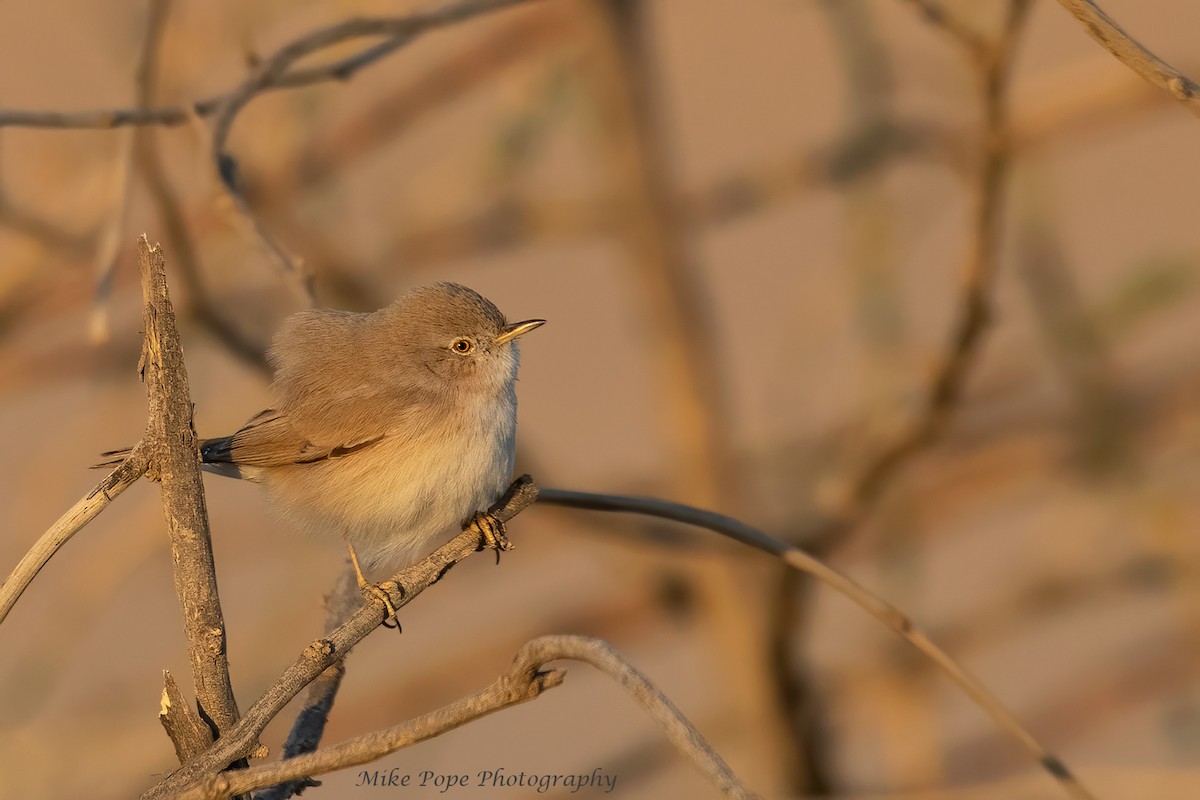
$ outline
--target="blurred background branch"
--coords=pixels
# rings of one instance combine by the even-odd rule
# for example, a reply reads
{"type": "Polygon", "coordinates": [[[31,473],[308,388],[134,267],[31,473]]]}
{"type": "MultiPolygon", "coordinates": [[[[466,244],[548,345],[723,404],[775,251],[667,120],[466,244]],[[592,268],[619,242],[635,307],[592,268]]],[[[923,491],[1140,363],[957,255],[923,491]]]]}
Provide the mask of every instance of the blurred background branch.
{"type": "MultiPolygon", "coordinates": [[[[352,21],[409,13],[366,0],[269,5],[123,2],[107,8],[68,1],[0,8],[0,93],[11,106],[55,111],[0,110],[0,401],[11,470],[0,488],[6,530],[46,530],[38,509],[66,507],[92,489],[88,475],[64,486],[63,466],[138,437],[140,398],[127,386],[139,327],[136,283],[126,234],[115,253],[101,241],[116,231],[162,230],[202,431],[236,426],[245,407],[263,401],[269,335],[308,292],[284,293],[252,226],[265,232],[322,301],[357,310],[381,306],[413,282],[453,278],[477,287],[511,314],[550,318],[553,332],[523,352],[521,462],[546,482],[713,505],[791,542],[809,544],[913,614],[1088,777],[1103,763],[1142,764],[1101,774],[1100,783],[1162,797],[1200,793],[1181,772],[1200,737],[1200,696],[1186,676],[1200,626],[1196,544],[1200,373],[1195,364],[1200,241],[1189,216],[1200,171],[1194,156],[1190,38],[1200,21],[1195,4],[1165,0],[1103,12],[1095,2],[1033,5],[1015,51],[995,47],[1017,33],[1010,0],[869,0],[697,6],[569,0],[526,3],[416,41],[371,36],[321,48],[254,92],[214,169],[213,124],[236,87],[253,84],[291,44],[352,21]],[[136,125],[129,171],[107,127],[136,125]],[[102,308],[110,338],[90,343],[87,317],[102,308]],[[1099,33],[1137,72],[1100,49],[1085,33],[1099,33]]],[[[547,512],[529,522],[529,546],[489,569],[405,612],[404,681],[397,681],[394,646],[369,642],[325,727],[329,742],[386,726],[473,691],[491,676],[479,670],[549,629],[610,639],[680,702],[749,784],[771,796],[820,789],[841,797],[971,783],[1008,798],[1044,790],[1012,776],[1027,768],[976,713],[819,587],[780,589],[780,572],[655,522],[613,523],[547,512]]],[[[80,694],[79,670],[113,648],[137,649],[155,666],[185,659],[175,620],[154,602],[170,589],[149,496],[135,488],[55,563],[71,592],[55,595],[33,583],[4,627],[15,651],[41,656],[0,666],[0,771],[21,764],[17,790],[33,797],[88,792],[74,777],[27,770],[66,748],[96,756],[80,774],[120,781],[172,767],[158,724],[138,713],[112,741],[81,743],[71,731],[144,705],[146,676],[109,673],[103,697],[80,694]]],[[[277,653],[319,634],[317,609],[286,601],[295,585],[331,586],[340,574],[340,557],[295,537],[245,488],[214,481],[209,500],[240,685],[267,687],[278,673],[277,653]]],[[[407,769],[483,769],[467,752],[542,771],[613,763],[628,797],[684,796],[706,790],[647,726],[571,686],[514,713],[529,736],[511,742],[484,721],[383,763],[407,769]],[[547,735],[588,718],[589,742],[547,735]]],[[[422,6],[421,18],[488,10],[491,5],[422,6]]],[[[331,773],[320,792],[349,792],[354,775],[331,773]]],[[[289,718],[261,732],[273,746],[287,738],[289,718]]],[[[15,564],[30,542],[0,544],[15,564]]]]}

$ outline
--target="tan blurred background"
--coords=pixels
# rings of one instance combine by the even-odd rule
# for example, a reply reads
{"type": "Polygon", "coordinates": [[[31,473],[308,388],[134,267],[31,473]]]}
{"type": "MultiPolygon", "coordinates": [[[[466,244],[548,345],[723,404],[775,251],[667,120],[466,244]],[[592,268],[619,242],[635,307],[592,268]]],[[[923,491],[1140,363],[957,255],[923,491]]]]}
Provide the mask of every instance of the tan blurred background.
{"type": "MultiPolygon", "coordinates": [[[[980,145],[980,103],[964,52],[900,0],[659,0],[614,28],[603,12],[639,3],[546,0],[430,35],[351,80],[253,100],[229,141],[262,224],[313,271],[322,303],[359,310],[384,305],[411,284],[449,278],[476,287],[513,318],[544,316],[551,323],[523,342],[519,465],[544,485],[663,496],[718,508],[787,538],[839,500],[849,478],[915,419],[956,315],[971,228],[972,160],[980,145]],[[683,271],[664,274],[650,236],[683,271]]],[[[829,561],[909,612],[1107,799],[1200,797],[1200,346],[1199,121],[1113,60],[1055,2],[1038,1],[1018,43],[1010,104],[1014,152],[1002,208],[993,316],[946,434],[904,462],[860,528],[827,549],[829,561]]],[[[781,594],[779,569],[761,554],[717,545],[709,535],[535,507],[510,526],[517,549],[499,566],[475,557],[403,611],[404,636],[377,632],[355,650],[325,738],[332,743],[426,711],[489,683],[525,640],[547,632],[604,636],[671,696],[750,785],[767,796],[1053,798],[1059,791],[983,714],[886,629],[824,588],[781,594]],[[784,683],[809,700],[787,702],[784,683]]],[[[145,425],[134,238],[143,232],[166,245],[201,435],[226,434],[267,403],[266,376],[214,333],[210,309],[254,350],[300,301],[219,188],[210,159],[207,121],[154,131],[191,245],[171,237],[138,169],[121,217],[125,132],[0,129],[0,440],[7,465],[0,486],[0,571],[8,572],[39,534],[98,479],[85,469],[99,451],[132,443],[145,425]],[[105,232],[121,242],[111,295],[96,290],[105,232]],[[198,279],[180,257],[191,246],[198,279]]],[[[156,717],[164,667],[191,690],[157,489],[143,482],[120,499],[46,567],[0,630],[0,798],[132,796],[176,762],[156,717]]],[[[616,772],[618,798],[702,797],[715,794],[617,687],[583,665],[571,665],[564,688],[376,763],[379,770],[616,772]]],[[[343,565],[338,543],[299,539],[271,515],[256,487],[210,476],[208,498],[235,688],[244,709],[321,628],[321,600],[343,565]]],[[[146,3],[0,3],[0,107],[63,110],[131,106],[146,3]]],[[[306,31],[357,14],[396,14],[431,6],[407,2],[176,2],[167,20],[156,97],[180,104],[236,86],[252,60],[306,31]]],[[[1106,0],[1104,8],[1168,62],[1199,76],[1200,5],[1186,0],[1106,0]]],[[[996,33],[1006,2],[959,0],[944,5],[982,37],[996,33]]],[[[436,789],[359,789],[349,769],[305,797],[438,796],[436,789]]],[[[522,797],[528,791],[470,789],[443,796],[522,797]]],[[[263,739],[277,754],[294,706],[263,739]]]]}

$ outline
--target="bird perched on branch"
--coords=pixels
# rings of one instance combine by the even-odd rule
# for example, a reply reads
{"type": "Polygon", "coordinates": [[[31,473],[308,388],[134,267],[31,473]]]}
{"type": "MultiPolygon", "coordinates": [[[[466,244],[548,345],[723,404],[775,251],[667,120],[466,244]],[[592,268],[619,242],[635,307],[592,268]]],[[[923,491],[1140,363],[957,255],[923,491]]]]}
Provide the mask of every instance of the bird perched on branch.
{"type": "MultiPolygon", "coordinates": [[[[509,324],[493,303],[467,287],[447,282],[413,289],[390,306],[369,314],[322,309],[302,311],[286,319],[268,354],[274,368],[273,407],[258,413],[233,435],[202,440],[199,451],[206,471],[262,483],[276,507],[304,530],[319,534],[338,532],[346,542],[361,588],[382,596],[392,617],[395,611],[385,594],[365,581],[359,559],[370,566],[411,562],[432,539],[472,523],[497,551],[511,549],[500,521],[485,512],[507,487],[513,469],[517,402],[515,392],[519,357],[516,339],[545,323],[538,318],[509,324]]],[[[116,466],[130,451],[109,451],[98,467],[116,466]]]]}

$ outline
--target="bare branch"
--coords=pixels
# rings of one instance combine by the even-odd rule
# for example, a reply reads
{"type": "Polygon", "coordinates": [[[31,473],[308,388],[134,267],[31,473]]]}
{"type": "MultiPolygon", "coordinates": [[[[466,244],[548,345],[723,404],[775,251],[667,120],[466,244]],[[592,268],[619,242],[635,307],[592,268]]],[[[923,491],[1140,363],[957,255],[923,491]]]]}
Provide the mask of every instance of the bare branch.
{"type": "MultiPolygon", "coordinates": [[[[370,604],[362,606],[332,633],[311,643],[274,684],[250,707],[236,725],[217,740],[211,748],[162,780],[143,794],[143,800],[170,796],[204,777],[221,771],[229,764],[252,753],[259,734],[287,703],[328,668],[346,656],[351,648],[382,624],[388,614],[381,599],[373,597],[370,604]]],[[[405,568],[378,586],[386,592],[395,608],[400,609],[439,580],[457,563],[485,547],[485,540],[479,532],[469,526],[465,530],[425,559],[405,568]]],[[[512,483],[508,491],[491,508],[491,513],[506,522],[536,501],[538,490],[527,474],[512,483]]]]}
{"type": "Polygon", "coordinates": [[[584,661],[611,676],[632,695],[664,730],[669,739],[727,798],[756,798],[669,699],[604,641],[580,636],[547,636],[533,640],[519,650],[509,670],[483,691],[391,728],[364,735],[296,759],[215,775],[179,796],[187,800],[213,800],[282,780],[292,780],[303,775],[323,773],[369,762],[397,750],[434,737],[499,710],[534,699],[547,690],[561,684],[567,674],[562,670],[542,670],[548,662],[565,659],[584,661]]]}
{"type": "Polygon", "coordinates": [[[143,319],[145,334],[141,368],[147,387],[149,418],[146,438],[152,465],[152,478],[161,480],[161,493],[170,537],[176,589],[181,607],[199,710],[220,736],[239,719],[228,671],[225,627],[219,602],[196,435],[192,423],[193,406],[181,346],[167,290],[164,253],[143,235],[138,242],[139,266],[144,300],[143,319]]]}
{"type": "MultiPolygon", "coordinates": [[[[134,108],[93,110],[72,112],[21,110],[17,109],[0,110],[0,127],[26,127],[60,129],[112,129],[132,125],[156,125],[177,126],[187,121],[189,117],[187,110],[177,107],[141,109],[134,108]]],[[[195,110],[200,114],[200,103],[195,110]]],[[[211,114],[213,109],[208,108],[206,113],[211,114]]]]}
{"type": "Polygon", "coordinates": [[[539,502],[597,511],[636,513],[675,521],[708,529],[779,558],[790,567],[810,575],[849,599],[897,633],[933,662],[1007,733],[1032,754],[1041,766],[1055,778],[1069,795],[1080,800],[1094,800],[1093,795],[1084,788],[1060,759],[1048,751],[988,689],[927,637],[904,613],[856,582],[800,549],[784,543],[741,521],[715,512],[653,498],[609,495],[544,488],[539,493],[539,502]]]}
{"type": "Polygon", "coordinates": [[[286,44],[256,67],[250,76],[232,91],[195,103],[191,108],[133,108],[71,113],[10,110],[0,112],[0,125],[58,128],[113,128],[128,125],[180,125],[193,115],[214,117],[212,151],[216,170],[242,217],[309,306],[315,302],[311,274],[276,240],[251,211],[239,184],[236,162],[226,151],[226,142],[237,114],[257,95],[274,89],[293,88],[334,80],[345,81],[360,70],[407,45],[426,32],[530,0],[465,0],[442,8],[403,17],[356,18],[312,31],[286,44]],[[347,40],[383,37],[384,41],[355,54],[321,66],[287,71],[298,61],[314,53],[347,40]]]}
{"type": "MultiPolygon", "coordinates": [[[[977,175],[978,154],[972,151],[967,132],[902,116],[851,135],[839,134],[826,143],[765,161],[674,198],[684,228],[701,229],[736,222],[824,188],[843,185],[906,159],[944,165],[960,175],[977,175]]],[[[602,199],[520,199],[508,197],[498,201],[469,216],[430,223],[424,228],[398,232],[382,261],[402,261],[411,268],[428,268],[451,261],[511,250],[533,241],[572,241],[608,234],[616,225],[617,211],[602,199]]],[[[1127,120],[1130,114],[1163,108],[1165,97],[1146,84],[1125,75],[1081,90],[1073,73],[1054,77],[1038,93],[1043,101],[1013,110],[1007,143],[1014,154],[1044,150],[1083,130],[1095,134],[1101,124],[1127,120]]],[[[389,124],[388,102],[329,141],[345,142],[345,148],[324,147],[325,155],[303,156],[293,179],[280,174],[272,177],[269,201],[299,181],[298,189],[307,191],[329,181],[336,167],[353,161],[362,149],[384,140],[383,133],[367,123],[389,124]]],[[[407,94],[397,92],[398,116],[406,120],[407,94]]],[[[292,236],[305,233],[294,226],[292,236]]]]}
{"type": "MultiPolygon", "coordinates": [[[[447,25],[496,9],[531,0],[479,0],[453,5],[434,11],[403,18],[367,18],[352,20],[307,34],[283,46],[276,55],[297,47],[309,47],[304,55],[350,38],[394,35],[392,40],[366,48],[358,54],[323,65],[276,76],[272,81],[261,86],[255,92],[299,88],[316,84],[346,80],[358,71],[398,49],[426,29],[447,25]],[[347,25],[359,25],[361,32],[336,36],[337,30],[347,25]],[[406,24],[411,24],[416,32],[396,35],[387,27],[402,28],[406,24]],[[376,23],[383,23],[383,29],[372,29],[376,23]],[[319,40],[312,46],[312,39],[319,40]]],[[[132,125],[180,126],[194,116],[211,117],[240,92],[240,88],[194,102],[190,107],[117,108],[68,112],[21,110],[14,109],[0,110],[0,127],[31,127],[61,129],[110,129],[132,125]]]]}
{"type": "Polygon", "coordinates": [[[21,560],[0,588],[0,624],[4,620],[21,595],[41,569],[65,543],[110,504],[112,500],[136,482],[147,470],[149,463],[148,449],[143,440],[133,448],[127,458],[91,491],[53,524],[38,540],[21,560]]]}
{"type": "Polygon", "coordinates": [[[163,675],[164,681],[159,718],[162,725],[174,745],[179,762],[183,763],[209,747],[213,740],[213,733],[191,708],[170,672],[164,669],[163,675]]]}
{"type": "Polygon", "coordinates": [[[1092,0],[1059,0],[1060,4],[1083,24],[1090,36],[1102,45],[1116,58],[1151,84],[1167,92],[1195,114],[1200,115],[1200,85],[1186,76],[1151,52],[1133,38],[1110,17],[1092,0]]]}

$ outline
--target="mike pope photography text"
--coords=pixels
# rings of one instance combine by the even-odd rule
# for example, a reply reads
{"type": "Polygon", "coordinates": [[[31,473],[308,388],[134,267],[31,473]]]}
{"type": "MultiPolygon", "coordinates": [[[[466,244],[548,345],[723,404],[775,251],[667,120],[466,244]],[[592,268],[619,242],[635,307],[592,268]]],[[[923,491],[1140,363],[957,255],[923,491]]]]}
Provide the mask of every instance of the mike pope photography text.
{"type": "Polygon", "coordinates": [[[590,773],[516,772],[501,768],[480,770],[474,773],[451,773],[426,770],[410,773],[394,768],[390,770],[363,770],[358,773],[355,786],[365,788],[434,788],[442,793],[469,788],[516,788],[533,789],[540,794],[556,789],[566,789],[572,794],[588,788],[608,794],[615,790],[618,778],[617,773],[606,773],[598,767],[590,773]]]}

